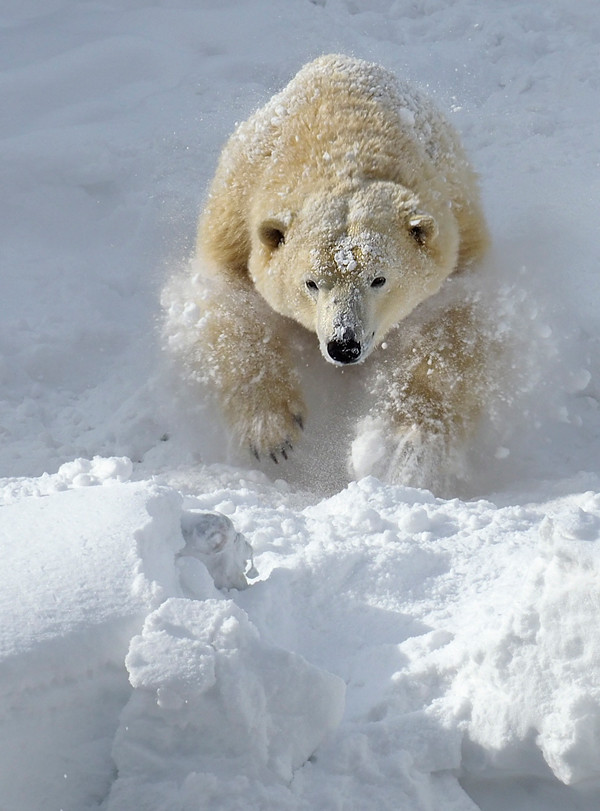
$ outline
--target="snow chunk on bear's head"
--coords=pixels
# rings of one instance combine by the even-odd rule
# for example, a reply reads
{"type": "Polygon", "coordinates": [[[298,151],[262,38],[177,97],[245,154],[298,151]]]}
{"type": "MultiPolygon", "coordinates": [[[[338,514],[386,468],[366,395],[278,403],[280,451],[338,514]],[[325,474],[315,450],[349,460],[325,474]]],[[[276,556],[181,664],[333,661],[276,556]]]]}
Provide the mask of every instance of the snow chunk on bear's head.
{"type": "Polygon", "coordinates": [[[380,181],[349,182],[318,191],[288,190],[276,201],[266,192],[255,201],[251,219],[252,228],[249,270],[256,288],[274,310],[297,321],[317,334],[323,356],[332,364],[345,365],[363,361],[384,338],[387,332],[412,312],[414,308],[437,291],[456,266],[459,234],[450,208],[435,218],[425,211],[413,193],[396,183],[380,181]]]}

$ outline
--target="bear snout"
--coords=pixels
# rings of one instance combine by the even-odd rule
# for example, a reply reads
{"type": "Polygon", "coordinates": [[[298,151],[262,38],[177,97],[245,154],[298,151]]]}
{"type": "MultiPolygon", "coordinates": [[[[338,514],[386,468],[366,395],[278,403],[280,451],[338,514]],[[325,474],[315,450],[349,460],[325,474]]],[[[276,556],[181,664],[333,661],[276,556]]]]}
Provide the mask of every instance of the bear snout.
{"type": "Polygon", "coordinates": [[[350,330],[346,328],[340,338],[334,339],[328,342],[326,347],[329,358],[336,363],[343,364],[350,364],[358,362],[362,354],[361,342],[357,341],[354,333],[350,330]]]}

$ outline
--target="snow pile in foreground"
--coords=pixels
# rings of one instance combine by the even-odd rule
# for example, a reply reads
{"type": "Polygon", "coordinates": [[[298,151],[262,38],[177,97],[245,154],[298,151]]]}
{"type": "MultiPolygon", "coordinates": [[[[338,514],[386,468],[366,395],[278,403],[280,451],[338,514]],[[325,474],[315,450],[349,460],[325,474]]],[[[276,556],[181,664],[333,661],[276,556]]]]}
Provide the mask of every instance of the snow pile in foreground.
{"type": "MultiPolygon", "coordinates": [[[[232,809],[475,809],[457,778],[476,796],[487,779],[507,775],[541,779],[550,788],[600,779],[600,646],[598,642],[600,495],[591,491],[534,506],[496,506],[489,502],[441,501],[425,492],[365,479],[316,504],[258,477],[220,488],[218,467],[211,471],[215,486],[202,495],[184,497],[167,485],[118,481],[126,466],[115,459],[95,461],[96,468],[116,472],[100,484],[79,487],[77,475],[67,490],[22,499],[0,511],[6,566],[21,575],[1,597],[3,649],[0,780],[6,811],[52,807],[83,810],[103,806],[111,811],[215,808],[232,809]],[[21,751],[28,751],[28,770],[19,767],[21,751]]],[[[572,787],[566,801],[585,803],[585,797],[572,787]]],[[[3,485],[14,496],[14,482],[3,485]]]]}

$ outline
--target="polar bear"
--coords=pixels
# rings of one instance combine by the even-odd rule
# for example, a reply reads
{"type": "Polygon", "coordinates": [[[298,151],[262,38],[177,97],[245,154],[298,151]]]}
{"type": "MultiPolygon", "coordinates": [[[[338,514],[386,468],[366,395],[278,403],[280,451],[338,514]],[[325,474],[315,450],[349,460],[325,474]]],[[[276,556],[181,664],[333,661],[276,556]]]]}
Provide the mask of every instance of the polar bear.
{"type": "Polygon", "coordinates": [[[316,335],[324,362],[331,364],[331,386],[340,370],[355,367],[371,391],[370,426],[377,426],[389,450],[384,476],[393,481],[430,487],[450,463],[453,448],[465,442],[480,413],[485,395],[485,349],[472,300],[446,294],[447,280],[480,260],[489,241],[474,173],[454,131],[430,101],[378,65],[342,55],[328,55],[306,64],[282,91],[237,128],[223,149],[199,224],[197,254],[205,270],[202,292],[195,303],[194,335],[178,352],[189,373],[210,383],[229,426],[256,457],[286,460],[308,422],[291,342],[289,318],[316,335]]]}

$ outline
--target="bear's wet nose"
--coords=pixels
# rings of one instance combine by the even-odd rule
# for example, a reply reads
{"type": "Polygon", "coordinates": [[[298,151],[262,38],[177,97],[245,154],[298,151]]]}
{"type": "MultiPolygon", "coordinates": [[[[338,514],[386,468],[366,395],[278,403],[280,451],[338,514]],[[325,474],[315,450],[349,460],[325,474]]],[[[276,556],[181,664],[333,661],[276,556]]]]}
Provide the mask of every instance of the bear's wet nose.
{"type": "Polygon", "coordinates": [[[361,344],[353,338],[345,338],[341,340],[333,340],[327,343],[327,354],[336,362],[344,364],[350,364],[358,361],[361,355],[361,344]]]}

